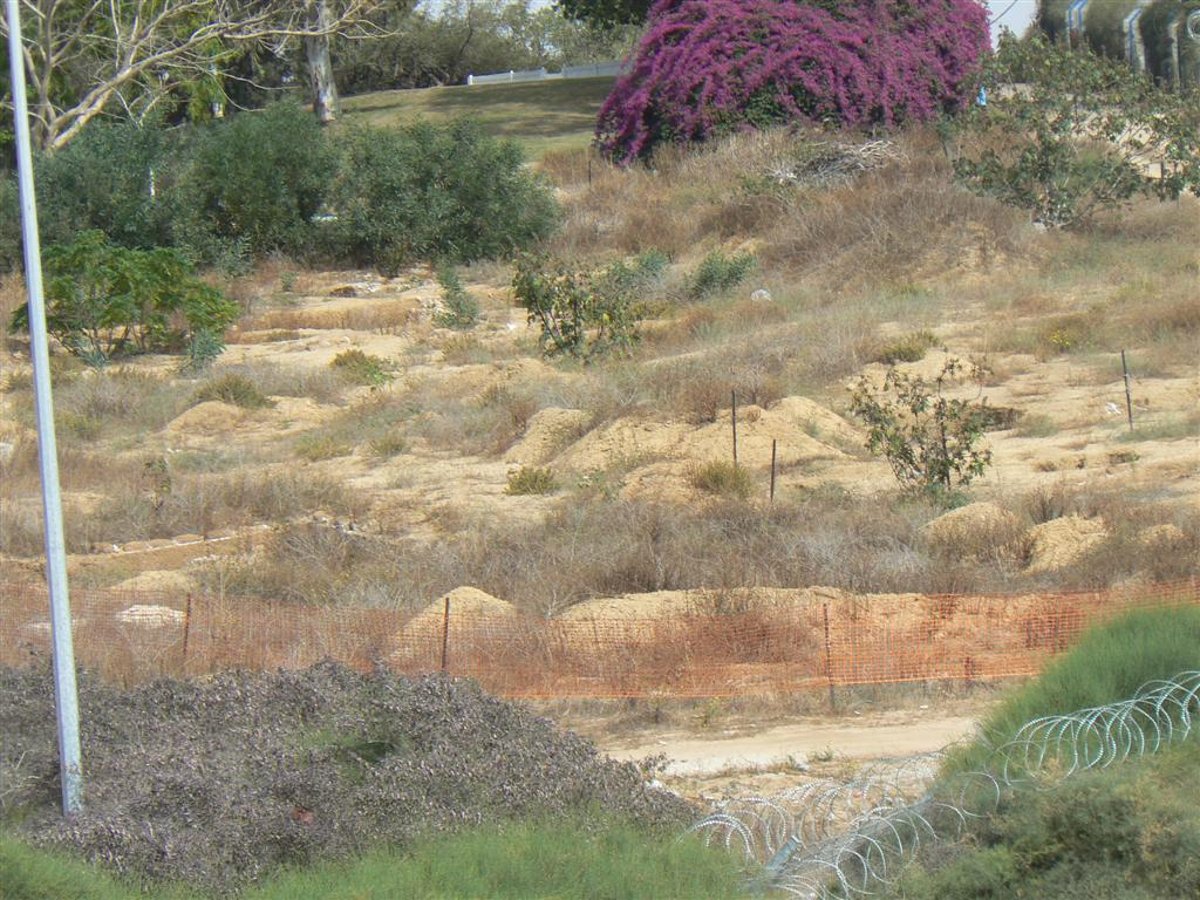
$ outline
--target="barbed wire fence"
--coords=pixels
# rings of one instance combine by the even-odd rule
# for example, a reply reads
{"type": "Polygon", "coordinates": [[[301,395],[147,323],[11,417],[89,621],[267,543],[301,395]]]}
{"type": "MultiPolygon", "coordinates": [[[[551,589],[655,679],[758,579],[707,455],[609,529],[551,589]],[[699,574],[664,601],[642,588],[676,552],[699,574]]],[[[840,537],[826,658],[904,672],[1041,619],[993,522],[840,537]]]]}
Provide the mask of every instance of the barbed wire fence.
{"type": "Polygon", "coordinates": [[[1186,671],[1170,679],[1149,682],[1126,700],[1063,714],[1036,718],[1022,725],[1013,738],[991,749],[986,768],[938,777],[937,768],[945,753],[919,756],[888,767],[871,767],[847,783],[818,782],[768,797],[734,798],[691,828],[708,842],[736,850],[762,867],[763,873],[753,890],[770,889],[813,900],[871,896],[892,885],[903,866],[914,859],[925,843],[959,840],[971,822],[994,814],[1010,794],[1025,788],[1048,789],[1075,775],[1155,753],[1191,737],[1200,708],[1200,671],[1186,671]]]}

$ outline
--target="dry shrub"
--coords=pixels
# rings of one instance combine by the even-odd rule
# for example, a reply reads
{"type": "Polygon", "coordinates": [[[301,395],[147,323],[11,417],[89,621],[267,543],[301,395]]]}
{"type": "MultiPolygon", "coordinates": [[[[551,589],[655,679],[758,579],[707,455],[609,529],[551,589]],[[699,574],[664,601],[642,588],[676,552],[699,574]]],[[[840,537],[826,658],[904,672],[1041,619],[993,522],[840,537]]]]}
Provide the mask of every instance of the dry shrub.
{"type": "Polygon", "coordinates": [[[219,364],[210,371],[209,377],[213,379],[223,376],[239,376],[254,384],[262,395],[269,396],[306,397],[320,403],[336,403],[342,400],[347,388],[346,380],[330,367],[289,367],[266,361],[256,361],[236,364],[219,364]]]}
{"type": "Polygon", "coordinates": [[[521,437],[530,418],[544,405],[545,397],[536,384],[525,379],[501,384],[494,384],[477,393],[454,383],[419,383],[411,387],[401,400],[414,414],[407,433],[422,437],[435,449],[452,449],[464,454],[501,454],[521,437]]]}
{"type": "Polygon", "coordinates": [[[107,436],[128,432],[139,435],[159,429],[187,409],[191,387],[187,383],[165,378],[154,372],[131,366],[88,372],[56,387],[54,399],[57,424],[67,441],[75,440],[90,443],[107,436]]]}
{"type": "Polygon", "coordinates": [[[904,159],[840,187],[822,191],[810,191],[793,202],[765,238],[760,256],[765,266],[799,272],[831,287],[860,287],[903,281],[928,270],[941,273],[958,268],[989,267],[1024,248],[1023,228],[1025,216],[997,202],[971,194],[954,184],[950,167],[931,132],[916,129],[904,135],[904,159]]]}

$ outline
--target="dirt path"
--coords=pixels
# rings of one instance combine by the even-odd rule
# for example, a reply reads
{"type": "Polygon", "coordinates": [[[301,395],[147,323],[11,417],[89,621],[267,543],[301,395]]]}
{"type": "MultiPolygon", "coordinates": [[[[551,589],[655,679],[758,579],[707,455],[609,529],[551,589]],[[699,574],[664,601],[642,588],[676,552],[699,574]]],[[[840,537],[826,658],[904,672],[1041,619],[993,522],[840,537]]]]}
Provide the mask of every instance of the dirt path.
{"type": "Polygon", "coordinates": [[[664,753],[671,760],[663,773],[668,776],[698,776],[733,770],[766,769],[807,764],[811,760],[830,759],[872,759],[907,756],[936,750],[970,735],[976,724],[975,718],[931,716],[913,721],[861,720],[836,722],[817,720],[768,728],[751,735],[723,735],[665,734],[653,740],[630,745],[600,743],[602,749],[615,759],[632,760],[664,753]]]}

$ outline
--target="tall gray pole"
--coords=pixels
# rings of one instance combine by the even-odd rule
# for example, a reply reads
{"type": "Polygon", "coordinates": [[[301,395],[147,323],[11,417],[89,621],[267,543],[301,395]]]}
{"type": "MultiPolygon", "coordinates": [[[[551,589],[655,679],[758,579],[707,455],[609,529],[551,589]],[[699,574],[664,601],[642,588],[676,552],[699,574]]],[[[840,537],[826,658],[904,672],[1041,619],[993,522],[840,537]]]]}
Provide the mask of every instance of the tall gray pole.
{"type": "Polygon", "coordinates": [[[70,818],[82,808],[82,774],[77,694],[56,445],[35,196],[34,191],[24,67],[18,0],[6,0],[13,109],[17,149],[18,175],[35,394],[35,402],[45,528],[46,574],[50,595],[53,654],[63,811],[70,818]]]}

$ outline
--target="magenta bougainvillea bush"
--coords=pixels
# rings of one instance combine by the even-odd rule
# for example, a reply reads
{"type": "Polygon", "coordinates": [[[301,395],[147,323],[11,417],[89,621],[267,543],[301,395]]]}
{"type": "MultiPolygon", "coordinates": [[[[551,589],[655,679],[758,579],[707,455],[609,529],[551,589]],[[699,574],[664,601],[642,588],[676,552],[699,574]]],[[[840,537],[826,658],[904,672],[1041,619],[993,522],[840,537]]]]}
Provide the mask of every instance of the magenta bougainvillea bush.
{"type": "Polygon", "coordinates": [[[600,111],[596,139],[603,153],[622,163],[645,157],[660,143],[700,141],[726,131],[800,120],[834,123],[847,126],[892,125],[929,119],[962,106],[975,92],[974,76],[989,45],[987,11],[978,0],[874,0],[799,2],[795,0],[659,0],[651,9],[647,30],[633,58],[629,73],[620,78],[600,111]]]}

